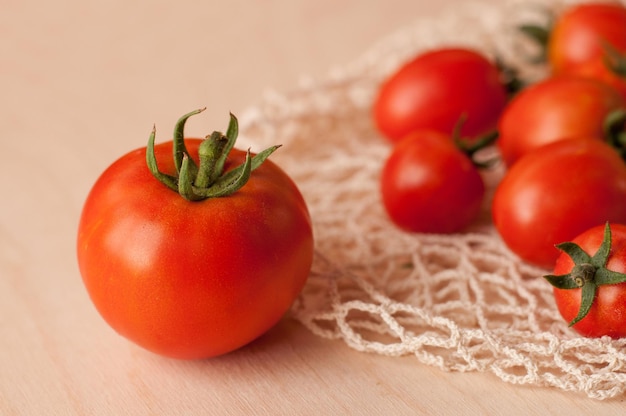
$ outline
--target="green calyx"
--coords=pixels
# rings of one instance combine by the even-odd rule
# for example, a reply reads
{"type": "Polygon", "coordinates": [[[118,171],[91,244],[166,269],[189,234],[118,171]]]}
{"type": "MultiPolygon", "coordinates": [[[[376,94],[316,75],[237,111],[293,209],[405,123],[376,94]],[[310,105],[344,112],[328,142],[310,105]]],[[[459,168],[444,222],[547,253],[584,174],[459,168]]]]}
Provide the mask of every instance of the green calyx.
{"type": "Polygon", "coordinates": [[[602,46],[605,52],[604,59],[604,63],[609,70],[617,76],[622,78],[626,78],[626,55],[622,52],[621,52],[608,42],[602,42],[602,46]]]}
{"type": "Polygon", "coordinates": [[[569,324],[570,327],[574,325],[581,320],[587,315],[593,304],[598,287],[603,285],[616,284],[626,282],[626,274],[613,271],[607,269],[606,264],[611,251],[611,231],[610,226],[607,222],[604,232],[603,241],[595,254],[591,256],[587,253],[579,246],[572,242],[559,243],[556,247],[567,254],[574,261],[574,266],[569,274],[561,275],[548,275],[543,277],[555,287],[561,289],[582,289],[582,295],[580,308],[578,314],[569,324]]]}
{"type": "Polygon", "coordinates": [[[528,62],[531,64],[542,64],[548,61],[547,52],[549,40],[552,28],[551,23],[547,26],[543,26],[531,24],[524,24],[519,26],[518,29],[525,37],[529,39],[537,45],[539,49],[539,51],[537,55],[533,57],[529,57],[528,62]]]}
{"type": "Polygon", "coordinates": [[[197,201],[206,199],[231,195],[245,185],[249,179],[252,172],[266,160],[280,145],[276,145],[268,148],[254,156],[248,150],[243,164],[225,173],[224,168],[228,155],[233,148],[238,135],[238,119],[230,113],[230,120],[226,134],[216,131],[207,137],[200,145],[198,149],[198,155],[199,163],[196,163],[187,150],[184,139],[184,127],[188,118],[203,111],[204,108],[186,114],[179,119],[175,125],[173,139],[173,155],[176,175],[165,174],[158,169],[154,148],[156,131],[154,127],[150,135],[146,151],[146,160],[149,170],[155,178],[172,190],[179,193],[182,197],[190,201],[197,201]]]}
{"type": "Polygon", "coordinates": [[[544,23],[534,23],[522,24],[517,27],[518,30],[525,38],[538,47],[538,51],[537,55],[531,57],[527,57],[527,63],[536,65],[548,63],[548,47],[553,29],[554,23],[558,16],[553,11],[543,7],[539,6],[538,11],[544,19],[544,23]]]}
{"type": "Polygon", "coordinates": [[[528,83],[520,77],[519,70],[513,66],[507,65],[503,59],[497,56],[495,58],[495,64],[500,72],[501,82],[504,86],[507,93],[509,99],[516,95],[522,90],[527,87],[528,83]]]}
{"type": "Polygon", "coordinates": [[[608,143],[620,154],[623,159],[626,159],[626,109],[622,109],[620,108],[609,113],[605,119],[603,125],[604,135],[608,143]]]}
{"type": "Polygon", "coordinates": [[[456,147],[468,157],[476,167],[480,169],[489,168],[496,164],[498,161],[497,157],[484,161],[478,160],[476,156],[477,153],[493,144],[499,136],[497,129],[484,135],[473,139],[463,137],[461,133],[462,128],[467,119],[467,114],[463,113],[454,127],[452,134],[452,139],[456,147]]]}

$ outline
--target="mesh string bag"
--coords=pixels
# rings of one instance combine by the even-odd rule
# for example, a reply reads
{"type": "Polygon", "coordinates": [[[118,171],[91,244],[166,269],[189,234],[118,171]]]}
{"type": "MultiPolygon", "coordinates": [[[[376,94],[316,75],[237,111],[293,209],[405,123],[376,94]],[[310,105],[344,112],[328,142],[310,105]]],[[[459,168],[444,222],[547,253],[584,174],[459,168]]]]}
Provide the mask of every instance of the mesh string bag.
{"type": "Polygon", "coordinates": [[[280,143],[284,146],[271,157],[296,180],[309,206],[314,225],[317,250],[309,281],[291,310],[292,316],[319,337],[341,341],[357,351],[393,356],[413,356],[420,362],[447,371],[492,373],[504,382],[549,387],[581,393],[600,400],[622,395],[626,387],[626,340],[581,338],[569,328],[556,309],[550,285],[541,277],[548,272],[523,263],[506,249],[490,222],[490,195],[504,172],[500,167],[484,173],[488,193],[481,216],[466,232],[450,235],[404,233],[393,226],[385,214],[379,194],[379,173],[391,147],[373,127],[370,110],[379,83],[402,63],[420,51],[446,45],[474,47],[515,67],[524,79],[537,80],[546,75],[544,67],[528,64],[527,58],[538,51],[515,29],[520,22],[546,23],[546,10],[555,10],[575,2],[539,0],[533,2],[507,1],[498,4],[463,3],[436,19],[418,20],[381,40],[352,64],[331,70],[323,81],[305,80],[290,94],[267,93],[260,102],[241,116],[241,142],[260,147],[280,143]]]}

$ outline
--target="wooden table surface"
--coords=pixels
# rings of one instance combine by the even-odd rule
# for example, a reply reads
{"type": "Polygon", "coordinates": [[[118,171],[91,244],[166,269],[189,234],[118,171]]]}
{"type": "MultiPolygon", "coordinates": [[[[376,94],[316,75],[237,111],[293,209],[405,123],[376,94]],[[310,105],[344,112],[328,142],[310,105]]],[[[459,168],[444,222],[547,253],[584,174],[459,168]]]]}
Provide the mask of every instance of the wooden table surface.
{"type": "Polygon", "coordinates": [[[349,63],[382,37],[419,18],[441,16],[462,0],[267,0],[263,1],[71,0],[5,0],[0,13],[0,296],[0,415],[214,415],[226,414],[317,415],[446,415],[623,414],[624,397],[601,402],[554,389],[516,386],[482,373],[447,373],[418,363],[410,357],[394,358],[356,352],[341,342],[318,338],[288,316],[279,325],[249,346],[226,356],[198,362],[177,361],[161,358],[132,345],[108,327],[94,309],[84,289],[77,269],[74,247],[78,217],[87,192],[101,171],[124,152],[145,145],[152,123],[169,128],[182,112],[207,106],[202,125],[223,129],[228,110],[237,113],[255,105],[269,88],[283,93],[295,88],[303,75],[322,80],[333,67],[349,63]]]}

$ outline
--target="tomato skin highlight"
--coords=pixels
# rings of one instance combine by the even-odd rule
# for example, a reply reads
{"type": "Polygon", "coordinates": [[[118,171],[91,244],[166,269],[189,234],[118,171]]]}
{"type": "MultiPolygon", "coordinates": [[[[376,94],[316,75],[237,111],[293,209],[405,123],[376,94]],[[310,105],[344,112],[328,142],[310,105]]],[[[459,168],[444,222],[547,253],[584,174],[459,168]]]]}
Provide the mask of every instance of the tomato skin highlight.
{"type": "MultiPolygon", "coordinates": [[[[96,181],[84,205],[78,229],[77,254],[82,278],[93,303],[106,322],[120,334],[147,349],[161,355],[185,359],[207,358],[232,351],[252,341],[276,324],[287,311],[305,284],[312,263],[313,249],[312,227],[306,204],[294,182],[277,166],[268,160],[256,169],[245,186],[230,196],[195,202],[188,201],[156,180],[146,167],[145,148],[130,152],[113,163],[96,181]]],[[[155,154],[162,171],[173,174],[172,141],[155,146],[155,154]]],[[[246,153],[235,149],[229,155],[226,169],[241,164],[246,153]]],[[[197,158],[197,148],[202,140],[188,139],[186,144],[191,155],[197,158]]]]}
{"type": "Polygon", "coordinates": [[[503,160],[507,166],[512,166],[520,157],[541,146],[557,140],[579,137],[594,137],[600,140],[604,139],[603,125],[608,115],[613,111],[624,107],[624,102],[621,96],[609,86],[597,80],[571,76],[549,78],[528,87],[512,99],[503,112],[498,127],[500,136],[496,143],[503,160]]]}
{"type": "Polygon", "coordinates": [[[446,134],[451,134],[462,115],[466,115],[467,119],[463,126],[462,136],[473,137],[485,135],[496,128],[497,120],[507,100],[507,91],[502,82],[500,72],[494,64],[478,52],[462,48],[442,48],[423,53],[406,63],[386,80],[381,86],[373,107],[373,117],[377,127],[382,134],[393,143],[398,142],[414,130],[425,129],[434,129],[446,134]]]}
{"type": "MultiPolygon", "coordinates": [[[[615,339],[626,337],[626,283],[598,286],[596,295],[588,315],[571,327],[580,334],[587,337],[596,337],[609,336],[615,339]]],[[[611,251],[605,267],[610,270],[621,273],[626,273],[626,225],[611,223],[612,240],[611,251]]],[[[581,289],[563,289],[553,288],[554,297],[558,309],[563,318],[569,323],[577,315],[581,302],[581,289]]],[[[574,238],[573,242],[577,244],[587,253],[593,255],[601,244],[603,236],[604,225],[593,227],[574,238]]],[[[555,262],[554,275],[563,275],[570,272],[574,263],[568,255],[562,253],[555,262]]]]}
{"type": "Polygon", "coordinates": [[[626,8],[621,4],[614,1],[604,3],[589,3],[577,5],[565,10],[556,20],[551,31],[547,48],[548,60],[552,73],[556,75],[571,74],[599,79],[611,85],[626,99],[626,80],[613,73],[605,64],[605,43],[609,43],[619,53],[626,54],[626,8]]]}
{"type": "Polygon", "coordinates": [[[433,130],[421,130],[414,132],[395,145],[384,166],[381,175],[381,193],[384,206],[391,220],[399,227],[409,232],[448,233],[460,231],[471,223],[479,214],[485,191],[483,180],[470,158],[460,151],[449,136],[433,130]]]}
{"type": "Polygon", "coordinates": [[[579,138],[553,142],[527,154],[511,167],[495,190],[492,206],[492,216],[495,227],[508,247],[523,260],[538,266],[548,268],[552,267],[560,252],[553,245],[572,239],[588,228],[603,224],[607,221],[619,223],[626,222],[626,166],[614,148],[600,140],[579,138]]]}

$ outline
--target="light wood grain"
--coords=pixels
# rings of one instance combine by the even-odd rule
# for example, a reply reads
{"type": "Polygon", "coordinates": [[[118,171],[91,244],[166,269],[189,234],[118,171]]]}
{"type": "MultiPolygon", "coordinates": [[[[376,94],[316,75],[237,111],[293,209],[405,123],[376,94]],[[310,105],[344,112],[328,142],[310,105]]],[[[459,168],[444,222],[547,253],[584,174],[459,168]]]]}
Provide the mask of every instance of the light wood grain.
{"type": "Polygon", "coordinates": [[[3,3],[0,22],[0,262],[0,415],[203,415],[207,414],[354,415],[520,414],[622,414],[624,398],[601,402],[558,390],[509,385],[488,374],[447,373],[419,364],[413,357],[393,358],[356,352],[339,341],[320,340],[287,316],[277,327],[251,345],[226,356],[198,362],[173,361],[149,354],[116,335],[98,316],[88,298],[77,271],[74,250],[76,226],[83,201],[93,181],[105,167],[127,150],[144,145],[153,123],[166,137],[179,113],[207,105],[206,117],[190,126],[191,135],[225,127],[228,111],[240,112],[255,104],[268,88],[284,92],[296,87],[302,75],[322,79],[333,66],[344,65],[364,52],[373,42],[420,16],[436,15],[455,5],[457,0],[426,1],[404,0],[271,0],[260,2],[177,1],[13,0],[3,3]]]}

